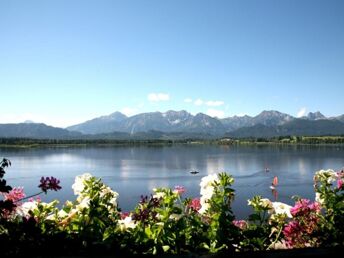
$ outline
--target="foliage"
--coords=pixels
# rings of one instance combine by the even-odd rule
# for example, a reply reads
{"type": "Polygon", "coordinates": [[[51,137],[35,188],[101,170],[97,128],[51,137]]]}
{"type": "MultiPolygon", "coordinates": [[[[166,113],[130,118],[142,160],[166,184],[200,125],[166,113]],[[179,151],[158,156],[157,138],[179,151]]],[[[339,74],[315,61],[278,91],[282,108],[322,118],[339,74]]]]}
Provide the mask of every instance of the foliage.
{"type": "MultiPolygon", "coordinates": [[[[283,248],[296,248],[343,245],[344,233],[343,222],[344,216],[343,183],[344,171],[336,172],[329,170],[316,172],[314,179],[316,196],[315,201],[297,198],[293,207],[280,202],[274,202],[261,196],[255,196],[247,202],[254,212],[245,220],[236,220],[231,208],[235,192],[232,186],[234,178],[226,173],[212,174],[202,178],[200,185],[200,196],[193,199],[182,197],[187,189],[178,185],[174,189],[164,188],[155,188],[150,196],[141,196],[136,208],[129,212],[121,212],[117,202],[118,194],[105,185],[101,180],[87,173],[76,177],[72,187],[76,198],[74,202],[68,201],[59,208],[58,201],[46,203],[25,195],[24,189],[19,187],[11,188],[4,179],[5,170],[11,163],[5,159],[1,163],[1,191],[3,198],[1,205],[0,241],[3,245],[2,249],[4,254],[27,254],[27,250],[42,250],[42,248],[52,248],[56,242],[63,240],[62,245],[56,253],[77,255],[94,253],[98,254],[120,253],[124,255],[210,253],[267,250],[283,248]],[[4,204],[12,203],[10,208],[4,204]]],[[[40,193],[45,193],[49,190],[60,190],[59,180],[52,177],[40,179],[40,193]]]]}

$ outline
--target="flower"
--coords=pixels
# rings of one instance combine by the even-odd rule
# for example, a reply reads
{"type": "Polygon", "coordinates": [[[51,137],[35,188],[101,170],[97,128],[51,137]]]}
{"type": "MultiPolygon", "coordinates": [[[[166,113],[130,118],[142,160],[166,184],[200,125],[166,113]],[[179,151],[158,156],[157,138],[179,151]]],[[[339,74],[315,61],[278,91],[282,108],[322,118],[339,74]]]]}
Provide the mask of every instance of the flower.
{"type": "Polygon", "coordinates": [[[155,192],[157,193],[153,195],[153,198],[160,199],[164,198],[166,196],[165,192],[155,192]]]}
{"type": "Polygon", "coordinates": [[[211,174],[207,176],[206,176],[201,179],[200,185],[201,189],[200,192],[201,196],[200,201],[201,207],[198,212],[201,214],[204,214],[210,207],[209,201],[213,195],[214,191],[214,183],[219,182],[219,178],[217,174],[211,174]]]}
{"type": "Polygon", "coordinates": [[[26,196],[24,192],[23,187],[15,187],[8,193],[4,194],[4,198],[5,200],[9,200],[13,202],[17,202],[24,198],[26,196]]]}
{"type": "Polygon", "coordinates": [[[131,216],[128,216],[123,219],[119,220],[118,219],[118,224],[120,229],[122,232],[127,230],[128,229],[134,229],[137,225],[137,223],[133,220],[131,216]]]}
{"type": "Polygon", "coordinates": [[[302,238],[302,233],[301,233],[303,230],[298,221],[290,221],[283,229],[283,233],[288,247],[292,247],[295,245],[300,244],[304,244],[304,240],[302,238]]]}
{"type": "Polygon", "coordinates": [[[321,199],[321,194],[317,192],[315,194],[315,201],[320,204],[323,205],[325,200],[322,198],[321,199]]]}
{"type": "Polygon", "coordinates": [[[273,207],[272,203],[269,199],[265,198],[261,198],[263,199],[260,199],[259,205],[263,207],[264,208],[272,209],[273,207]]]}
{"type": "Polygon", "coordinates": [[[82,210],[89,207],[90,202],[90,198],[88,197],[83,197],[85,198],[81,199],[79,203],[76,207],[77,209],[81,211],[82,210]]]}
{"type": "Polygon", "coordinates": [[[186,192],[186,189],[182,186],[177,185],[176,187],[175,185],[174,192],[175,193],[177,194],[180,195],[186,192]]]}
{"type": "Polygon", "coordinates": [[[202,178],[200,183],[200,187],[203,188],[214,187],[211,185],[215,182],[218,182],[219,180],[218,175],[216,174],[211,174],[202,178]]]}
{"type": "Polygon", "coordinates": [[[121,219],[124,219],[130,215],[130,213],[128,212],[121,212],[120,215],[121,219]]]}
{"type": "Polygon", "coordinates": [[[92,175],[88,173],[83,173],[85,174],[81,175],[75,177],[75,181],[73,185],[72,186],[73,191],[74,189],[74,194],[76,195],[80,195],[82,191],[83,191],[85,187],[84,183],[92,178],[92,175]]]}
{"type": "Polygon", "coordinates": [[[330,184],[331,184],[337,180],[338,174],[334,170],[330,169],[326,170],[321,170],[316,172],[314,177],[316,181],[319,179],[325,179],[329,185],[330,184]]]}
{"type": "Polygon", "coordinates": [[[234,220],[233,223],[235,226],[242,230],[246,229],[248,226],[248,225],[247,221],[243,220],[234,220]]]}
{"type": "Polygon", "coordinates": [[[292,218],[291,212],[290,211],[292,207],[291,206],[281,202],[272,202],[272,206],[275,214],[285,214],[287,217],[292,218]]]}
{"type": "Polygon", "coordinates": [[[316,212],[316,213],[320,212],[320,204],[316,202],[315,203],[311,203],[310,200],[306,199],[301,199],[295,203],[295,206],[290,209],[290,212],[293,217],[298,216],[303,216],[308,214],[311,212],[316,212]]]}
{"type": "Polygon", "coordinates": [[[52,190],[57,191],[61,189],[61,186],[59,185],[60,181],[54,177],[41,177],[40,184],[38,187],[45,193],[47,193],[47,190],[52,190]]]}
{"type": "Polygon", "coordinates": [[[201,199],[201,203],[200,201],[201,207],[198,211],[200,214],[205,214],[208,209],[210,208],[210,204],[207,202],[206,201],[202,202],[202,197],[201,199]]]}
{"type": "Polygon", "coordinates": [[[342,179],[338,179],[337,182],[337,188],[340,189],[342,188],[343,184],[343,180],[342,179]]]}
{"type": "Polygon", "coordinates": [[[37,209],[38,205],[38,202],[36,201],[27,201],[29,202],[25,202],[19,207],[17,207],[16,213],[21,216],[23,217],[27,217],[30,216],[29,211],[33,211],[33,210],[37,209]]]}
{"type": "Polygon", "coordinates": [[[189,207],[195,211],[199,211],[201,209],[200,198],[194,198],[193,200],[192,198],[190,205],[189,203],[189,207]]]}
{"type": "Polygon", "coordinates": [[[106,196],[107,196],[111,197],[109,201],[109,203],[115,206],[117,206],[117,199],[119,195],[118,193],[114,191],[109,187],[105,187],[101,190],[100,195],[101,199],[102,198],[106,196]]]}
{"type": "Polygon", "coordinates": [[[57,213],[57,215],[59,218],[63,218],[68,216],[68,212],[67,214],[63,209],[61,210],[57,213]]]}
{"type": "Polygon", "coordinates": [[[169,218],[169,219],[177,221],[184,215],[180,214],[178,214],[174,213],[170,215],[169,218]]]}

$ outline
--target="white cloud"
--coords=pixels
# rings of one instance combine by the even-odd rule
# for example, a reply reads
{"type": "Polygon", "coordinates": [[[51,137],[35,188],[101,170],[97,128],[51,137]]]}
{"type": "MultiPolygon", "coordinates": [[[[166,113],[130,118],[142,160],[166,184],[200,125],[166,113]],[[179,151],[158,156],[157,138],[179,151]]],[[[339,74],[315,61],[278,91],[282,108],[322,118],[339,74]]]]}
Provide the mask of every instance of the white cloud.
{"type": "Polygon", "coordinates": [[[148,97],[147,97],[149,101],[155,102],[162,101],[168,101],[170,98],[169,94],[163,93],[152,93],[148,94],[148,97]]]}
{"type": "Polygon", "coordinates": [[[138,109],[134,108],[126,107],[123,108],[119,111],[127,116],[131,116],[134,115],[138,113],[138,109]]]}
{"type": "Polygon", "coordinates": [[[307,109],[304,107],[303,107],[298,111],[297,116],[297,117],[301,117],[306,115],[307,109]]]}
{"type": "Polygon", "coordinates": [[[185,97],[184,102],[189,103],[191,103],[193,100],[190,98],[186,98],[185,97]]]}
{"type": "Polygon", "coordinates": [[[220,106],[224,104],[224,102],[222,101],[217,101],[219,100],[213,101],[209,100],[211,101],[207,101],[205,104],[208,106],[220,106]]]}
{"type": "Polygon", "coordinates": [[[197,106],[199,106],[203,104],[204,102],[202,101],[204,100],[198,99],[194,101],[194,104],[197,106]]]}
{"type": "Polygon", "coordinates": [[[213,109],[208,109],[206,114],[212,117],[224,118],[225,114],[225,112],[221,110],[213,109]]]}

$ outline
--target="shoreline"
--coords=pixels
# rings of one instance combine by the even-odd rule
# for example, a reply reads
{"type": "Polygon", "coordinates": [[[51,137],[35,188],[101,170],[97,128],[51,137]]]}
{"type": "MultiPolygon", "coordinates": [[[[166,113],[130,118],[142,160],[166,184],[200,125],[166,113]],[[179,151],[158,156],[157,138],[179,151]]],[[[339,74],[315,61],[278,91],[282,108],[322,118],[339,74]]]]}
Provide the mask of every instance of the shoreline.
{"type": "Polygon", "coordinates": [[[321,142],[323,138],[329,139],[326,137],[306,137],[306,139],[311,138],[315,138],[320,141],[309,142],[307,141],[298,141],[292,142],[264,139],[253,140],[243,139],[184,139],[186,140],[160,139],[134,140],[116,140],[98,139],[94,140],[66,139],[61,140],[57,139],[22,139],[18,138],[14,139],[8,138],[0,138],[0,148],[19,148],[23,149],[28,148],[39,148],[44,147],[63,148],[78,147],[82,148],[89,147],[114,147],[118,146],[123,147],[138,146],[164,146],[187,145],[193,146],[198,145],[236,146],[319,146],[344,147],[344,137],[334,137],[337,139],[341,139],[337,142],[321,142]]]}

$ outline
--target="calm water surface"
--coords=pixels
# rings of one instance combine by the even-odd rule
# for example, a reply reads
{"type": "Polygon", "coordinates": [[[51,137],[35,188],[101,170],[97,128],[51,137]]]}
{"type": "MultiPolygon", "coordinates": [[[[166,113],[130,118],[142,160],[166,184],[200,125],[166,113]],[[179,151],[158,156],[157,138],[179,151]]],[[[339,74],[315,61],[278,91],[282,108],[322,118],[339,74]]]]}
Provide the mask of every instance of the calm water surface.
{"type": "Polygon", "coordinates": [[[0,158],[5,157],[11,160],[13,166],[7,169],[6,179],[12,186],[23,186],[27,194],[35,193],[41,176],[54,176],[60,179],[63,189],[58,192],[49,192],[47,196],[42,196],[43,200],[48,201],[58,198],[62,203],[67,199],[71,200],[76,199],[71,188],[75,176],[87,172],[102,178],[104,182],[120,194],[119,204],[123,211],[133,209],[141,194],[148,195],[153,187],[173,187],[178,184],[187,188],[186,196],[193,197],[199,196],[199,183],[201,178],[209,174],[225,171],[231,173],[235,179],[234,187],[236,191],[236,197],[232,208],[238,218],[244,218],[251,211],[247,204],[247,200],[257,194],[291,204],[290,197],[294,195],[314,199],[314,194],[312,186],[312,178],[315,171],[330,168],[338,170],[344,167],[344,147],[304,146],[189,146],[180,146],[150,147],[112,147],[62,148],[0,149],[0,158]],[[278,195],[273,195],[269,188],[274,175],[279,177],[278,195]],[[190,169],[201,172],[196,175],[189,174],[190,169]],[[269,173],[264,169],[269,168],[269,173]]]}

